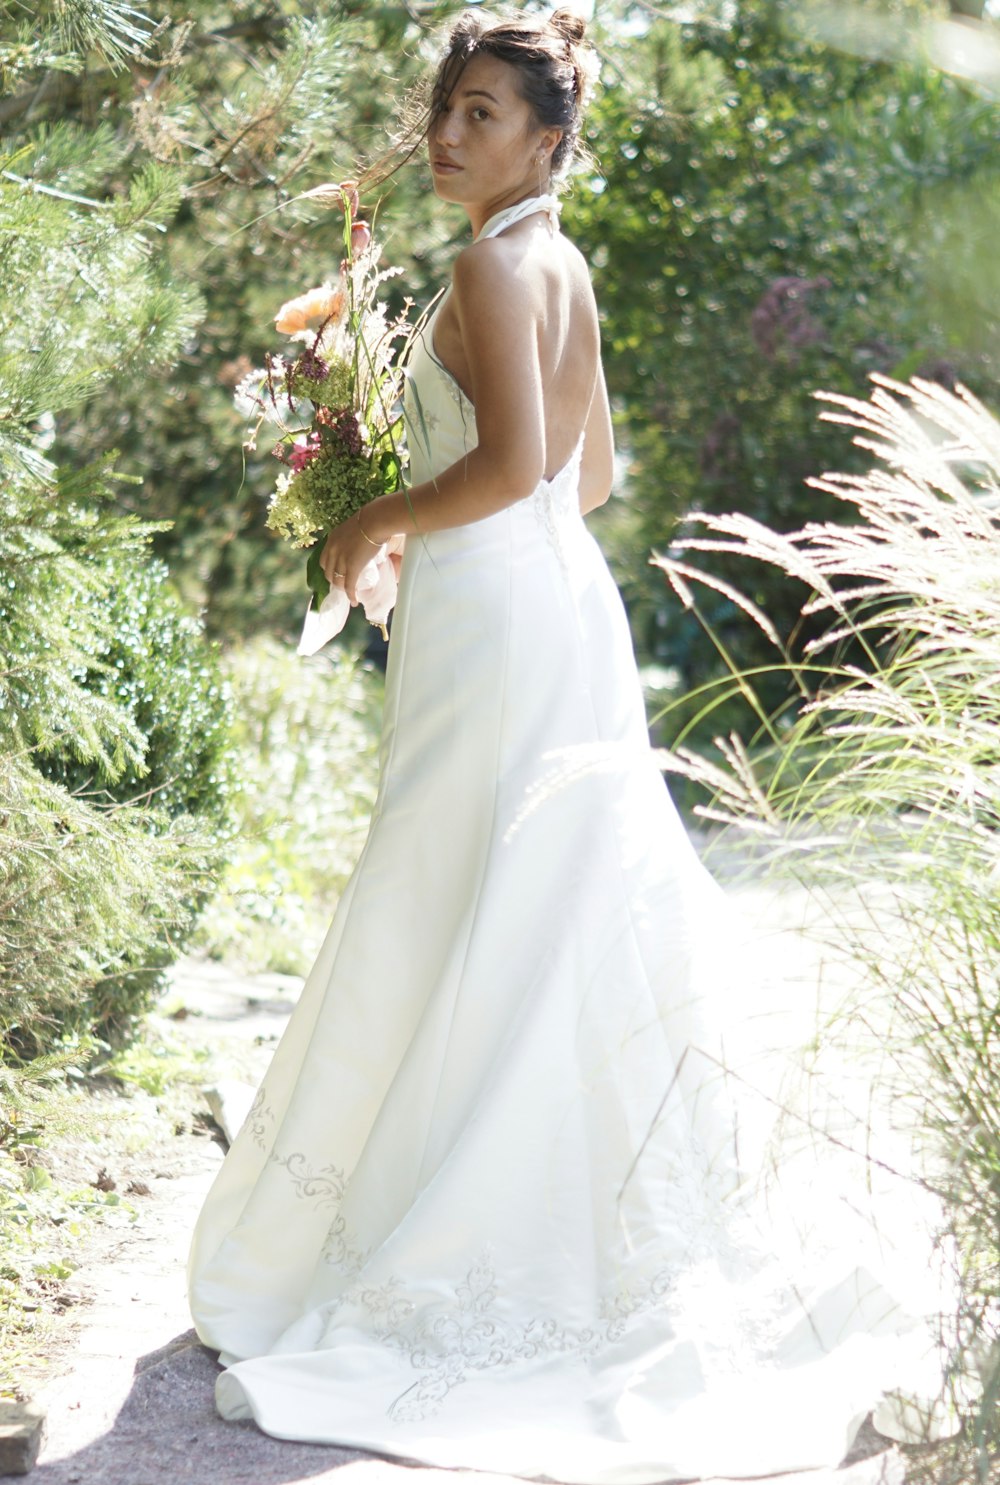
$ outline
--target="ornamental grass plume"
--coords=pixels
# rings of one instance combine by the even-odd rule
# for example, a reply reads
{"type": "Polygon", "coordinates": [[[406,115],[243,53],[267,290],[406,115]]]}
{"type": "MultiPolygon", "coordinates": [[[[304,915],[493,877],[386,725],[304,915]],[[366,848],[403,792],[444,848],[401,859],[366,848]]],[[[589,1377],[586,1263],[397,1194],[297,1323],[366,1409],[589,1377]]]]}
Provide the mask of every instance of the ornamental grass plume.
{"type": "MultiPolygon", "coordinates": [[[[721,759],[709,764],[684,747],[663,756],[666,767],[702,784],[710,797],[699,813],[754,836],[757,856],[773,874],[789,873],[823,904],[823,935],[832,952],[851,959],[855,989],[827,1030],[827,1041],[841,1049],[875,1048],[890,1096],[914,1109],[930,1157],[924,1182],[939,1200],[956,1260],[960,1302],[945,1324],[957,1372],[971,1355],[980,1372],[978,1404],[966,1399],[967,1441],[951,1461],[935,1463],[939,1482],[954,1468],[985,1481],[1000,1440],[1000,854],[1000,425],[970,392],[916,379],[906,385],[878,375],[869,401],[820,392],[824,420],[844,425],[873,460],[865,475],[827,473],[809,482],[847,507],[846,523],[813,522],[785,535],[743,515],[694,515],[684,538],[653,560],[691,608],[700,582],[726,594],[774,640],[799,698],[790,717],[760,716],[761,728],[749,749],[736,738],[719,740],[721,759]],[[825,631],[793,655],[752,601],[700,567],[715,552],[766,563],[806,587],[801,614],[826,620],[825,631]]],[[[736,680],[753,700],[752,678],[736,680]]]]}

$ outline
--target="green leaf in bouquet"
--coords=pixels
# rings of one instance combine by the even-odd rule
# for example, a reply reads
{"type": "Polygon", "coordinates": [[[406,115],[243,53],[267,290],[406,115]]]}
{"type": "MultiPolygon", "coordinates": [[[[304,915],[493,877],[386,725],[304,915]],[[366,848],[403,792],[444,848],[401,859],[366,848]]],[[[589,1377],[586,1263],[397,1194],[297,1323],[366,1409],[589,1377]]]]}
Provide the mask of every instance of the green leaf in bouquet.
{"type": "Polygon", "coordinates": [[[394,450],[386,450],[381,456],[379,464],[386,493],[395,493],[401,488],[403,472],[401,460],[394,450]]]}
{"type": "Polygon", "coordinates": [[[307,586],[312,595],[314,607],[317,611],[330,590],[330,584],[324,573],[320,564],[320,559],[326,539],[325,533],[309,551],[306,567],[306,580],[307,586]]]}

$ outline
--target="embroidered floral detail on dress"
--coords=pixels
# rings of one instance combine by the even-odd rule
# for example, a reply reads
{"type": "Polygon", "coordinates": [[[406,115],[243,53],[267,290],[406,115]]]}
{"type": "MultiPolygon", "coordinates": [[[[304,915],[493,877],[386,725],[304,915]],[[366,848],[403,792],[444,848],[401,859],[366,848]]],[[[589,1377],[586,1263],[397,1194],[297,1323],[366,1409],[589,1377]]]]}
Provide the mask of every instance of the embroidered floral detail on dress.
{"type": "Polygon", "coordinates": [[[255,1146],[266,1153],[268,1149],[267,1133],[274,1126],[275,1120],[273,1112],[266,1102],[266,1088],[262,1084],[257,1091],[240,1132],[246,1132],[255,1146]]]}
{"type": "Polygon", "coordinates": [[[436,358],[432,357],[441,374],[451,398],[463,413],[468,409],[472,409],[473,405],[456,380],[436,358]]]}
{"type": "Polygon", "coordinates": [[[280,1156],[276,1151],[271,1154],[271,1160],[286,1171],[292,1181],[296,1197],[312,1201],[320,1208],[339,1206],[346,1188],[345,1176],[342,1169],[333,1165],[324,1166],[318,1172],[312,1169],[303,1153],[294,1152],[287,1156],[280,1156]]]}
{"type": "Polygon", "coordinates": [[[622,1336],[630,1317],[640,1309],[659,1303],[670,1284],[670,1273],[664,1272],[639,1291],[626,1291],[602,1307],[600,1320],[592,1326],[572,1327],[549,1315],[539,1315],[521,1323],[508,1321],[498,1314],[498,1286],[491,1253],[486,1249],[455,1288],[453,1302],[427,1304],[418,1310],[395,1277],[380,1286],[355,1285],[343,1295],[329,1321],[331,1328],[347,1303],[359,1304],[366,1312],[375,1337],[405,1357],[421,1376],[389,1405],[388,1416],[396,1423],[420,1421],[434,1414],[452,1391],[477,1373],[554,1353],[590,1358],[622,1336]]]}
{"type": "Polygon", "coordinates": [[[355,1298],[372,1318],[381,1324],[381,1328],[390,1333],[404,1325],[414,1312],[415,1306],[404,1294],[399,1280],[393,1277],[380,1286],[358,1287],[355,1298]]]}
{"type": "Polygon", "coordinates": [[[680,1265],[661,1270],[646,1282],[621,1289],[613,1296],[603,1301],[600,1308],[600,1314],[608,1340],[618,1340],[624,1335],[628,1322],[633,1316],[662,1302],[673,1287],[680,1265]]]}
{"type": "Polygon", "coordinates": [[[329,1229],[321,1251],[321,1256],[324,1263],[329,1266],[342,1269],[347,1275],[352,1276],[361,1272],[370,1256],[370,1251],[363,1250],[357,1246],[348,1231],[346,1221],[342,1214],[338,1212],[329,1229]]]}
{"type": "Polygon", "coordinates": [[[287,1172],[292,1182],[296,1197],[313,1202],[318,1210],[334,1208],[335,1214],[328,1229],[320,1254],[324,1264],[342,1269],[350,1278],[360,1273],[371,1254],[360,1248],[351,1234],[340,1208],[347,1192],[348,1182],[344,1171],[337,1166],[328,1165],[314,1171],[303,1153],[295,1152],[285,1157],[273,1152],[270,1159],[287,1172]]]}

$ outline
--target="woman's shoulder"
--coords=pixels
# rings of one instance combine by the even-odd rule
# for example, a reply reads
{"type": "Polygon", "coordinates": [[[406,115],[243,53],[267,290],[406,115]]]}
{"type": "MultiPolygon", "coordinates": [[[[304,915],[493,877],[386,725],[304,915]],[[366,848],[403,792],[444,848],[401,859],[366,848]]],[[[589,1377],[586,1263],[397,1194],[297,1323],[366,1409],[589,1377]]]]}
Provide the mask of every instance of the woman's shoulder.
{"type": "Polygon", "coordinates": [[[542,250],[537,239],[510,232],[469,244],[459,252],[452,265],[452,285],[460,298],[516,290],[521,296],[532,297],[532,290],[545,295],[555,274],[590,280],[586,259],[576,246],[560,232],[546,241],[542,250]]]}

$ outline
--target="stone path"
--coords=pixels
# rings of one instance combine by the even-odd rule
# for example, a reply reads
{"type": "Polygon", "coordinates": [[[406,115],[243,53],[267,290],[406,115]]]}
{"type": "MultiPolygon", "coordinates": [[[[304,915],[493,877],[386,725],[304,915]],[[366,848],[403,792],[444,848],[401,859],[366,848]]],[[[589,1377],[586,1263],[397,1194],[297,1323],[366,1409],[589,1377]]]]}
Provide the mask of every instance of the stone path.
{"type": "MultiPolygon", "coordinates": [[[[89,1304],[72,1353],[64,1357],[60,1373],[37,1399],[47,1411],[47,1437],[32,1478],[41,1485],[292,1485],[296,1482],[326,1482],[331,1485],[498,1485],[509,1477],[430,1469],[361,1456],[351,1451],[273,1440],[251,1425],[221,1422],[213,1407],[214,1359],[195,1339],[185,1305],[183,1271],[193,1219],[223,1155],[219,1143],[189,1135],[178,1169],[155,1182],[132,1230],[117,1234],[98,1264],[82,1276],[89,1304]]],[[[197,1044],[213,1047],[213,1076],[253,1084],[264,1071],[273,1046],[295,1000],[299,982],[280,976],[240,977],[216,965],[185,961],[175,970],[174,990],[192,1014],[170,1024],[197,1044]]],[[[839,1470],[782,1476],[783,1485],[900,1485],[904,1473],[899,1455],[891,1451],[839,1470]]]]}

